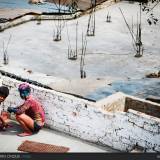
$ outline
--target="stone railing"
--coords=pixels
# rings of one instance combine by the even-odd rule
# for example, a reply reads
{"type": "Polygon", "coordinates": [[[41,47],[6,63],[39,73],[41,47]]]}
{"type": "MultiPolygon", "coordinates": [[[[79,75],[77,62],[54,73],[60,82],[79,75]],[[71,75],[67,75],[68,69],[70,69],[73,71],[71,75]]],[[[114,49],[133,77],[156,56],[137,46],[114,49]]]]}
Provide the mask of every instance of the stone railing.
{"type": "MultiPolygon", "coordinates": [[[[57,92],[53,90],[46,89],[32,85],[31,84],[32,92],[33,96],[35,97],[43,104],[46,116],[46,127],[63,132],[76,137],[92,142],[96,143],[100,145],[106,145],[119,150],[127,152],[138,146],[140,146],[144,151],[149,152],[160,152],[160,119],[128,108],[127,112],[120,111],[116,111],[115,108],[118,108],[119,103],[122,109],[122,104],[124,104],[124,100],[127,95],[120,93],[118,93],[107,98],[109,100],[102,100],[101,103],[97,102],[92,102],[69,95],[57,92]],[[110,101],[109,106],[111,109],[111,101],[114,102],[114,112],[107,112],[107,101],[110,101]],[[101,106],[105,105],[105,109],[101,106]],[[114,96],[115,101],[112,100],[114,96]],[[118,102],[116,107],[116,100],[118,102]]],[[[3,76],[2,77],[2,84],[8,86],[10,90],[10,94],[7,98],[3,104],[5,108],[12,106],[12,107],[20,105],[22,101],[19,96],[18,89],[17,91],[18,85],[22,82],[3,76]]]]}

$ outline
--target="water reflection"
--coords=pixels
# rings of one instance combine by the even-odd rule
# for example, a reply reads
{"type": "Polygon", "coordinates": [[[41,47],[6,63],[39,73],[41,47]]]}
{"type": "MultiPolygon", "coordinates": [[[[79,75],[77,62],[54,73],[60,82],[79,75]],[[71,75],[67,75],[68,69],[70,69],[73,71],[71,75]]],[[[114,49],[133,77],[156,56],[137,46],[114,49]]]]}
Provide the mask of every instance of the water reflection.
{"type": "MultiPolygon", "coordinates": [[[[40,4],[36,5],[38,4],[30,4],[29,5],[28,0],[13,0],[15,1],[11,0],[0,0],[0,8],[10,8],[14,9],[12,8],[28,9],[32,9],[37,10],[43,12],[49,13],[54,12],[58,12],[59,10],[59,6],[54,4],[54,3],[45,2],[45,3],[40,4]]],[[[68,12],[68,8],[65,6],[60,6],[62,12],[68,12]]]]}

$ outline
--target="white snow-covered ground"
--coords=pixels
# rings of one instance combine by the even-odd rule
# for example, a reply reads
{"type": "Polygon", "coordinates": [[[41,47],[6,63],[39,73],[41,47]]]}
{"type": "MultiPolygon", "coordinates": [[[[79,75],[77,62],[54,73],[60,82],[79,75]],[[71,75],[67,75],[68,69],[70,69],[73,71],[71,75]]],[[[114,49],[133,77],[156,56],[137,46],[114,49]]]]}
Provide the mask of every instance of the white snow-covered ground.
{"type": "MultiPolygon", "coordinates": [[[[88,83],[80,83],[80,67],[81,41],[82,33],[86,33],[89,15],[85,15],[75,20],[66,21],[62,34],[62,41],[57,42],[53,41],[53,33],[57,22],[53,21],[42,21],[41,25],[37,25],[35,21],[29,22],[6,30],[0,33],[0,43],[1,53],[0,60],[2,64],[3,62],[2,50],[3,40],[6,46],[10,33],[12,38],[8,48],[9,64],[6,68],[10,69],[16,73],[19,69],[23,70],[25,69],[33,71],[32,75],[37,72],[63,79],[74,80],[74,83],[78,82],[81,85],[77,85],[67,90],[72,90],[72,91],[82,87],[83,84],[87,92],[92,92],[97,88],[107,85],[108,82],[118,80],[142,79],[148,73],[160,70],[160,35],[159,31],[160,27],[160,22],[156,25],[149,26],[147,22],[147,17],[146,13],[142,13],[142,41],[144,45],[144,55],[140,58],[134,58],[135,52],[132,46],[132,40],[126,25],[120,12],[119,7],[123,10],[125,16],[131,27],[132,21],[132,17],[135,24],[134,29],[135,33],[136,31],[137,14],[139,11],[139,7],[138,3],[120,2],[109,7],[105,7],[105,2],[103,8],[96,11],[96,28],[94,37],[87,37],[87,49],[85,59],[85,70],[88,79],[92,79],[91,83],[94,83],[94,80],[103,80],[102,85],[97,84],[97,86],[93,90],[92,86],[88,88],[88,83]],[[67,59],[68,45],[67,29],[68,29],[69,37],[73,50],[75,47],[75,37],[76,29],[75,31],[77,20],[78,22],[78,49],[79,53],[78,58],[75,62],[67,59]],[[106,16],[109,10],[110,11],[112,23],[106,23],[106,16]],[[106,83],[103,82],[106,78],[106,83]]],[[[154,14],[160,19],[160,5],[154,9],[154,14]]],[[[58,84],[60,90],[65,90],[64,82],[61,83],[64,85],[58,84]]],[[[53,86],[57,89],[53,83],[53,86]]]]}

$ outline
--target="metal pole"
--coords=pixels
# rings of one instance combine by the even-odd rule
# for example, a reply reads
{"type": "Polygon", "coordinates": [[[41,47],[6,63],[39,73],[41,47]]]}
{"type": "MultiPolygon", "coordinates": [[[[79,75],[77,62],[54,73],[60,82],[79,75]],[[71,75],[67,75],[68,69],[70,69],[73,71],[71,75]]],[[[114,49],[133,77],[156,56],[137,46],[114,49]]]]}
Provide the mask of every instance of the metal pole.
{"type": "Polygon", "coordinates": [[[77,20],[76,27],[76,49],[75,53],[76,53],[75,57],[77,58],[78,52],[78,22],[77,20]]]}
{"type": "MultiPolygon", "coordinates": [[[[128,29],[130,33],[135,45],[136,45],[136,41],[134,36],[128,24],[122,11],[120,7],[119,9],[122,15],[128,29]]],[[[135,49],[135,48],[134,47],[134,49],[135,49]]]]}

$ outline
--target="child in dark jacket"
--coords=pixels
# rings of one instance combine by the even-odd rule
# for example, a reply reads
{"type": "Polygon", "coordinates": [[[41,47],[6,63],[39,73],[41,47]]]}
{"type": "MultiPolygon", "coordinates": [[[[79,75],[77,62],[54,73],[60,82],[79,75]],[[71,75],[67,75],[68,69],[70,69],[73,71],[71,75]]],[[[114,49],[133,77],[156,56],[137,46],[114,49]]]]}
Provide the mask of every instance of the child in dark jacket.
{"type": "MultiPolygon", "coordinates": [[[[8,124],[8,119],[10,115],[6,112],[7,111],[2,110],[0,116],[0,130],[5,130],[7,128],[8,124]]],[[[0,104],[4,101],[9,94],[9,89],[7,87],[3,86],[1,86],[0,89],[0,104]]]]}

